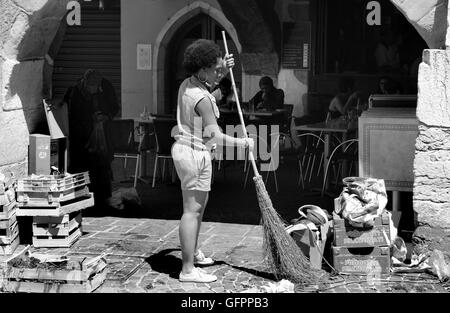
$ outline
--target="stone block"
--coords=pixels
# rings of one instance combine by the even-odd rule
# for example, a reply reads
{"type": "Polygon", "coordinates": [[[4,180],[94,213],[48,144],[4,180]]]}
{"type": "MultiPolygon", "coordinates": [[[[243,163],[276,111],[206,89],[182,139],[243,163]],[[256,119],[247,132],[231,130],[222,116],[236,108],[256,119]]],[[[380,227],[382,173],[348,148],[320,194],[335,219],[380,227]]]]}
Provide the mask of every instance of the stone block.
{"type": "Polygon", "coordinates": [[[36,58],[40,58],[44,57],[53,41],[60,25],[61,21],[59,17],[50,17],[38,20],[30,24],[30,27],[26,31],[23,37],[17,56],[17,60],[23,60],[36,58]]]}
{"type": "Polygon", "coordinates": [[[433,49],[442,47],[445,45],[445,41],[447,28],[447,0],[429,0],[425,1],[409,0],[390,0],[404,15],[407,19],[415,28],[425,41],[429,47],[433,49]]]}
{"type": "Polygon", "coordinates": [[[7,165],[24,161],[27,157],[28,134],[28,127],[24,115],[22,111],[13,111],[11,112],[1,112],[0,117],[0,166],[7,165]]]}
{"type": "Polygon", "coordinates": [[[440,250],[448,257],[450,257],[450,229],[446,228],[431,227],[428,225],[422,225],[417,227],[413,235],[414,251],[419,254],[436,249],[440,250]]]}
{"type": "Polygon", "coordinates": [[[3,51],[2,53],[5,58],[14,60],[19,52],[23,43],[23,39],[28,30],[29,30],[28,17],[25,13],[21,12],[16,17],[12,26],[7,33],[7,37],[3,44],[3,51]]]}
{"type": "MultiPolygon", "coordinates": [[[[30,110],[43,110],[42,99],[43,73],[44,60],[22,62],[20,63],[8,60],[3,63],[3,84],[2,88],[3,106],[4,111],[16,110],[21,108],[25,111],[30,110]]],[[[27,117],[27,122],[33,124],[33,121],[30,121],[27,117]]]]}
{"type": "Polygon", "coordinates": [[[0,48],[2,47],[2,43],[7,37],[9,29],[11,28],[16,16],[20,11],[11,1],[0,1],[0,12],[2,12],[0,16],[0,48]]]}
{"type": "Polygon", "coordinates": [[[30,13],[32,13],[41,9],[49,2],[57,2],[59,1],[39,0],[35,0],[31,1],[27,0],[11,0],[15,5],[30,13]]]}
{"type": "Polygon", "coordinates": [[[449,104],[447,100],[450,96],[450,84],[444,82],[450,81],[450,68],[448,65],[450,62],[450,51],[442,50],[424,50],[423,55],[423,61],[419,66],[418,89],[418,94],[417,117],[420,122],[426,124],[429,128],[430,126],[445,127],[450,127],[450,111],[449,104]]]}
{"type": "MultiPolygon", "coordinates": [[[[427,200],[428,197],[423,197],[423,199],[417,199],[418,196],[415,192],[414,197],[414,205],[413,203],[414,211],[418,214],[417,218],[420,224],[426,224],[432,227],[439,228],[446,228],[450,229],[450,208],[448,207],[448,203],[438,203],[427,200]]],[[[443,190],[447,195],[449,198],[449,193],[443,190]]]]}

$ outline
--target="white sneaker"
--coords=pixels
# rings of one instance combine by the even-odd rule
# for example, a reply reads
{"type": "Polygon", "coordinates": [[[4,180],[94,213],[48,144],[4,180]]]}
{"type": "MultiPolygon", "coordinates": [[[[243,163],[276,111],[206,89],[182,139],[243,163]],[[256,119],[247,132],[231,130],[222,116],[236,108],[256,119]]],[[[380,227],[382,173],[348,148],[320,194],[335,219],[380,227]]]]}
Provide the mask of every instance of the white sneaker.
{"type": "Polygon", "coordinates": [[[185,274],[182,272],[180,272],[179,277],[179,281],[182,282],[206,283],[210,283],[217,280],[217,276],[209,274],[202,270],[194,267],[191,273],[187,274],[185,274]]]}
{"type": "Polygon", "coordinates": [[[206,257],[205,256],[202,251],[198,250],[197,254],[194,255],[194,264],[197,265],[210,265],[214,264],[214,260],[212,258],[206,257]]]}

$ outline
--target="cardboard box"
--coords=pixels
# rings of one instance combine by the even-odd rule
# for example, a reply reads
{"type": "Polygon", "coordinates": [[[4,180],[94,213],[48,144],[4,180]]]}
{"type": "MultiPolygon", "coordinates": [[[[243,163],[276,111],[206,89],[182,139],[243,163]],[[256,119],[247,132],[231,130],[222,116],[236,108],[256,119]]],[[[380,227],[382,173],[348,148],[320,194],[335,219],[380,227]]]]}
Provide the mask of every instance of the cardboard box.
{"type": "Polygon", "coordinates": [[[306,257],[310,259],[311,266],[318,269],[322,268],[322,260],[324,252],[328,237],[330,237],[331,233],[332,225],[332,220],[319,227],[317,227],[312,223],[305,219],[298,224],[288,226],[286,229],[291,236],[300,248],[306,257]]]}
{"type": "Polygon", "coordinates": [[[390,251],[389,247],[380,247],[358,248],[333,247],[333,264],[338,273],[365,275],[384,274],[390,274],[390,251]]]}
{"type": "Polygon", "coordinates": [[[45,175],[50,175],[50,156],[51,138],[49,135],[37,134],[31,134],[29,137],[28,163],[28,174],[45,175]]]}

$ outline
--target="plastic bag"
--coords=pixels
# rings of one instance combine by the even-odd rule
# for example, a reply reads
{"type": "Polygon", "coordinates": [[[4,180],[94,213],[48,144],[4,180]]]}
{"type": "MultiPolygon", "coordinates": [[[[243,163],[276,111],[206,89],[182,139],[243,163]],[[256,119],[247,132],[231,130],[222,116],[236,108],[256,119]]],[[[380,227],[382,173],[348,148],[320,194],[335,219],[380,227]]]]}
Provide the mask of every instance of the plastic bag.
{"type": "Polygon", "coordinates": [[[339,204],[335,209],[336,214],[341,216],[348,221],[350,225],[359,228],[373,227],[374,223],[376,217],[381,215],[387,204],[387,197],[384,180],[380,179],[366,178],[355,177],[343,181],[348,185],[343,190],[338,199],[339,204]]]}
{"type": "Polygon", "coordinates": [[[94,126],[92,132],[86,145],[87,150],[91,153],[99,156],[106,157],[108,156],[108,148],[104,131],[103,122],[99,121],[94,123],[94,126]]]}

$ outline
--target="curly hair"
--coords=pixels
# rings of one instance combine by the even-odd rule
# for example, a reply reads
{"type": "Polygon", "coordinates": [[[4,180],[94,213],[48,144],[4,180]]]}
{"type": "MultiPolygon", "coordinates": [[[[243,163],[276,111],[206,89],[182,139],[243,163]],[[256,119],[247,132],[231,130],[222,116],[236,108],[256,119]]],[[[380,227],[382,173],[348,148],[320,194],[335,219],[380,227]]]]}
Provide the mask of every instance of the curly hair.
{"type": "Polygon", "coordinates": [[[217,58],[220,58],[222,55],[219,46],[212,41],[204,39],[198,39],[187,47],[184,56],[183,65],[186,70],[191,74],[195,73],[199,70],[204,67],[210,67],[217,63],[217,58]]]}

